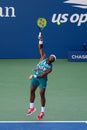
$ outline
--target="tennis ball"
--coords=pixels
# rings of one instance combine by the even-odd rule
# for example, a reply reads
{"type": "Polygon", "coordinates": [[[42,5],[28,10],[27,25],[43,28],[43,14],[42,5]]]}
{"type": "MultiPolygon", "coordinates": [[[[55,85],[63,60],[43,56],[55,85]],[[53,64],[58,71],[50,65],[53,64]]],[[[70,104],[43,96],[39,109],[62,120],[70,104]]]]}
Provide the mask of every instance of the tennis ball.
{"type": "Polygon", "coordinates": [[[60,26],[62,24],[59,22],[57,22],[57,25],[60,26]]]}

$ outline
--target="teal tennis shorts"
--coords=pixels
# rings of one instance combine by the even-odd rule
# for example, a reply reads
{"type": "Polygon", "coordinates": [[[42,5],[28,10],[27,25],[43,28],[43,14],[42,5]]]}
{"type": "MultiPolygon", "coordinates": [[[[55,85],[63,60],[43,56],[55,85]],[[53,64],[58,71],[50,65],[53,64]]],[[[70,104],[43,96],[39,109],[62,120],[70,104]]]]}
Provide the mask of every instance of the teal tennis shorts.
{"type": "Polygon", "coordinates": [[[47,78],[32,78],[31,82],[31,86],[39,87],[38,86],[41,88],[46,88],[47,84],[47,78]]]}

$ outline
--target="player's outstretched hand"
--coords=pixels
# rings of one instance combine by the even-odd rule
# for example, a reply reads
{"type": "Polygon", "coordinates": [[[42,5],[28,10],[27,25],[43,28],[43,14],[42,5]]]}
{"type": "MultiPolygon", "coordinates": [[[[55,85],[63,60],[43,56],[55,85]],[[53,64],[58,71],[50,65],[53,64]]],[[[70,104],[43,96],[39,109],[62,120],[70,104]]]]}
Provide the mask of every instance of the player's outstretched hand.
{"type": "Polygon", "coordinates": [[[39,39],[37,40],[41,40],[42,41],[43,40],[42,36],[37,38],[39,39]]]}

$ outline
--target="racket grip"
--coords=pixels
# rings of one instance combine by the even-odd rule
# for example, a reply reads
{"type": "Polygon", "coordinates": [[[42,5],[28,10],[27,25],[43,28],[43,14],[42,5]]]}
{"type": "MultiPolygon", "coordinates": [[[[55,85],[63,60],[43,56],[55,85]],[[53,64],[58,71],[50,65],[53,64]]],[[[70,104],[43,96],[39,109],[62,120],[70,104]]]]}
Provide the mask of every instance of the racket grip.
{"type": "Polygon", "coordinates": [[[39,42],[39,44],[43,44],[43,40],[41,32],[40,31],[38,36],[39,42]]]}
{"type": "Polygon", "coordinates": [[[41,37],[41,33],[40,31],[38,36],[41,37]]]}

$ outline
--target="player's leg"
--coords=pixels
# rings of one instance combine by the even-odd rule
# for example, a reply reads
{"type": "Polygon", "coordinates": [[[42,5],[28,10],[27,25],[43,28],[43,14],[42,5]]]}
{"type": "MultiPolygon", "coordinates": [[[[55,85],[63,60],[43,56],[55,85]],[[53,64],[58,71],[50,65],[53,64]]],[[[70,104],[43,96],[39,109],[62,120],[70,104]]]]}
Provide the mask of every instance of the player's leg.
{"type": "Polygon", "coordinates": [[[41,104],[41,111],[39,115],[38,114],[38,118],[40,121],[43,117],[45,112],[45,107],[46,101],[45,94],[47,83],[47,78],[40,78],[39,81],[40,92],[41,104]]]}
{"type": "Polygon", "coordinates": [[[34,78],[31,80],[30,91],[30,101],[28,110],[27,115],[29,115],[33,114],[36,110],[36,108],[34,106],[35,96],[35,92],[39,84],[37,80],[34,78]]]}
{"type": "Polygon", "coordinates": [[[32,86],[30,86],[30,103],[34,103],[35,97],[35,92],[37,88],[38,87],[32,86]]]}
{"type": "Polygon", "coordinates": [[[30,101],[28,110],[27,115],[29,115],[33,114],[36,110],[36,108],[34,106],[35,94],[35,90],[36,92],[37,87],[33,86],[30,86],[30,101]]]}
{"type": "Polygon", "coordinates": [[[43,88],[40,88],[40,92],[41,104],[41,111],[39,115],[38,114],[38,119],[41,120],[43,118],[45,110],[45,102],[46,104],[45,91],[47,89],[43,88]]]}
{"type": "Polygon", "coordinates": [[[45,90],[47,89],[43,88],[40,88],[40,92],[41,102],[41,104],[44,108],[45,106],[46,101],[45,96],[45,90]]]}

